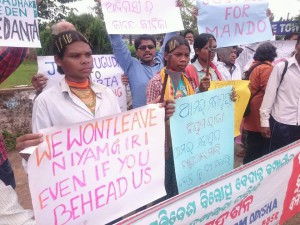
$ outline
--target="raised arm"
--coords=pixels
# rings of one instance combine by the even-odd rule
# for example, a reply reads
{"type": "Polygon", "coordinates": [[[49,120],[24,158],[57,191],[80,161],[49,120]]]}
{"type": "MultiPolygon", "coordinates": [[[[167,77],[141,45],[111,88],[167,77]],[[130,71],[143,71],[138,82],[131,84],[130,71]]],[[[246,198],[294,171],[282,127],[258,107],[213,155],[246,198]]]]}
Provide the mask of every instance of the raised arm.
{"type": "Polygon", "coordinates": [[[118,62],[123,70],[124,70],[125,74],[128,74],[128,71],[133,60],[138,60],[132,57],[131,58],[131,54],[124,41],[122,38],[122,36],[120,35],[111,34],[110,36],[109,34],[109,39],[113,49],[113,52],[118,62]]]}

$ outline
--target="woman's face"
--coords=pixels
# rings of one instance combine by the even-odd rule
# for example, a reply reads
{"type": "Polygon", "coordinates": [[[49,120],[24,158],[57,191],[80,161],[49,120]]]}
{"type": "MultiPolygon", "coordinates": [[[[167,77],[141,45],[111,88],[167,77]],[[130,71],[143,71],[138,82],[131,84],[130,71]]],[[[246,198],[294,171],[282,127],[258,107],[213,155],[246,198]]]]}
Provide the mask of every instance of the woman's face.
{"type": "MultiPolygon", "coordinates": [[[[189,47],[185,45],[181,45],[173,50],[171,54],[172,54],[172,57],[170,61],[171,62],[166,62],[171,65],[169,65],[171,70],[178,72],[184,72],[186,67],[188,64],[190,60],[190,51],[189,47]]],[[[168,57],[170,53],[165,53],[164,57],[166,61],[168,60],[168,57]]]]}
{"type": "Polygon", "coordinates": [[[89,77],[91,73],[93,68],[93,64],[92,51],[90,47],[87,43],[80,41],[76,41],[66,46],[66,48],[62,59],[61,59],[56,56],[55,57],[55,61],[63,70],[67,79],[70,81],[79,83],[84,81],[89,77]]]}
{"type": "MultiPolygon", "coordinates": [[[[199,61],[207,63],[209,48],[209,42],[207,42],[207,44],[201,49],[196,49],[196,53],[198,54],[198,59],[199,61]]],[[[212,49],[211,53],[210,60],[211,61],[214,59],[215,55],[215,50],[217,46],[216,42],[217,41],[213,40],[211,42],[211,51],[212,49]]]]}

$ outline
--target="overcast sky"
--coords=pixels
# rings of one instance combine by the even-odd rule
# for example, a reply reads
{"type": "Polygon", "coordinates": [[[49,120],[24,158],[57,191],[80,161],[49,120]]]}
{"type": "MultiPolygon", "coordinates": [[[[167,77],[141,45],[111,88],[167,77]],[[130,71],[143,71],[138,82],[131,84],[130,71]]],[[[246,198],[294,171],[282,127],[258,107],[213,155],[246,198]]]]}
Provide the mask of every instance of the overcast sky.
{"type": "MultiPolygon", "coordinates": [[[[290,13],[290,17],[295,16],[300,14],[300,0],[269,0],[269,7],[274,14],[275,16],[275,21],[280,19],[280,17],[286,18],[288,13],[290,13]]],[[[83,0],[77,2],[71,3],[72,7],[76,7],[81,13],[86,12],[91,12],[91,10],[87,7],[92,6],[94,6],[96,1],[92,0],[83,0]]]]}

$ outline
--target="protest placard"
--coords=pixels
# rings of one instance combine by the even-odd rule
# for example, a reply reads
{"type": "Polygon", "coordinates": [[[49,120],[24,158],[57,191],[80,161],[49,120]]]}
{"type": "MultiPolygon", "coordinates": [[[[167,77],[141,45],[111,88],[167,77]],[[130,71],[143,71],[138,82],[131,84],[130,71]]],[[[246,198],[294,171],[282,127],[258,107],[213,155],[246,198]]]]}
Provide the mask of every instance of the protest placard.
{"type": "Polygon", "coordinates": [[[175,0],[165,0],[163,1],[159,0],[145,1],[129,0],[125,1],[111,0],[102,0],[101,3],[107,30],[108,34],[156,34],[182,30],[184,29],[179,8],[175,6],[177,5],[175,0]],[[168,13],[165,12],[167,8],[168,13]]]}
{"type": "Polygon", "coordinates": [[[165,161],[164,157],[165,127],[164,122],[165,110],[157,105],[149,105],[120,114],[62,127],[53,127],[41,131],[44,135],[44,142],[39,145],[29,159],[28,170],[30,191],[37,224],[58,224],[105,224],[155,200],[165,195],[164,178],[165,161]]]}
{"type": "Polygon", "coordinates": [[[226,0],[197,0],[197,5],[199,12],[197,19],[198,29],[199,33],[210,33],[214,35],[217,41],[218,47],[234,46],[237,45],[253,43],[272,39],[272,32],[269,19],[266,14],[268,6],[268,0],[253,1],[235,0],[236,1],[226,0]]]}
{"type": "Polygon", "coordinates": [[[249,81],[243,80],[232,80],[228,81],[211,81],[210,87],[209,90],[213,90],[219,88],[230,86],[234,87],[237,97],[236,96],[236,101],[234,103],[234,137],[240,135],[240,125],[242,121],[245,110],[250,97],[249,81]]]}
{"type": "Polygon", "coordinates": [[[178,99],[176,99],[175,112],[170,121],[173,153],[178,189],[180,193],[190,189],[232,170],[233,168],[233,143],[234,139],[233,134],[233,103],[230,99],[230,95],[232,91],[232,87],[226,87],[197,94],[178,99]]]}
{"type": "Polygon", "coordinates": [[[276,21],[271,23],[272,29],[274,33],[274,34],[279,35],[285,35],[289,34],[293,32],[300,32],[300,26],[298,22],[299,21],[276,21]]]}
{"type": "Polygon", "coordinates": [[[0,6],[0,34],[1,46],[26,47],[41,47],[39,33],[37,8],[35,0],[2,0],[0,6]]]}
{"type": "Polygon", "coordinates": [[[290,218],[300,211],[300,204],[299,200],[300,192],[300,141],[291,145],[234,170],[227,174],[221,177],[168,200],[118,223],[118,225],[147,225],[170,224],[176,225],[183,224],[187,224],[194,225],[198,224],[215,225],[241,225],[254,224],[269,225],[282,224],[290,218]]]}
{"type": "MultiPolygon", "coordinates": [[[[122,111],[127,111],[127,105],[125,85],[121,82],[121,75],[125,73],[117,62],[114,55],[93,55],[93,60],[94,68],[91,75],[91,80],[96,83],[105,85],[111,89],[115,94],[118,98],[119,105],[122,111]]],[[[39,73],[46,75],[48,78],[46,89],[60,82],[64,75],[57,72],[57,66],[54,60],[54,56],[37,56],[38,65],[38,69],[39,73]]]]}

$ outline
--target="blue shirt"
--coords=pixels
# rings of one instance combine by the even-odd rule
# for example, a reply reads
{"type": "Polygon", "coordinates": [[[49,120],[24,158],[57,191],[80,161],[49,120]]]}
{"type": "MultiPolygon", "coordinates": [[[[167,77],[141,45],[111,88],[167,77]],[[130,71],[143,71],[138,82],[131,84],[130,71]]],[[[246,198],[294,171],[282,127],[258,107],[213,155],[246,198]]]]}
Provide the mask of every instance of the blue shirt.
{"type": "Polygon", "coordinates": [[[162,47],[157,55],[154,59],[154,64],[150,66],[145,65],[140,61],[136,58],[132,57],[130,52],[122,38],[121,35],[115,35],[111,34],[109,37],[113,50],[113,52],[117,60],[124,72],[128,77],[131,91],[132,95],[132,102],[133,108],[135,108],[146,105],[146,88],[149,80],[164,67],[164,51],[166,42],[172,37],[176,35],[176,31],[171,33],[167,33],[164,40],[162,47]]]}

